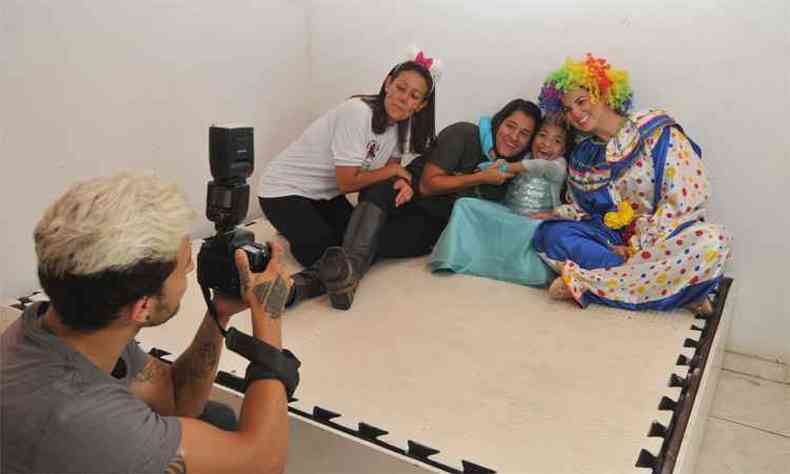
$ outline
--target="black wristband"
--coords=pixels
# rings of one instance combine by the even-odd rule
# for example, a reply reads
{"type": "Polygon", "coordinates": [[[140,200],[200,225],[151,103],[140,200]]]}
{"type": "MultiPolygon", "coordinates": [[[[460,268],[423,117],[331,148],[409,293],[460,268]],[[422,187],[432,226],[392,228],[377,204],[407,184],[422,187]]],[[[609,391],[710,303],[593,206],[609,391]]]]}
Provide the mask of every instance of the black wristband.
{"type": "MultiPolygon", "coordinates": [[[[278,374],[273,370],[263,365],[254,363],[250,363],[247,368],[245,378],[245,384],[244,388],[245,392],[250,384],[255,380],[272,379],[280,380],[284,387],[289,402],[293,399],[293,395],[299,383],[299,374],[295,367],[289,374],[278,374]]],[[[284,350],[284,357],[286,353],[298,364],[299,362],[289,350],[284,350]]]]}
{"type": "Polygon", "coordinates": [[[258,339],[243,333],[231,327],[225,337],[226,345],[229,349],[245,357],[250,363],[247,369],[245,380],[245,388],[251,381],[259,379],[279,379],[285,387],[289,400],[291,399],[299,383],[299,375],[298,370],[301,364],[291,351],[285,349],[281,350],[258,339]]]}

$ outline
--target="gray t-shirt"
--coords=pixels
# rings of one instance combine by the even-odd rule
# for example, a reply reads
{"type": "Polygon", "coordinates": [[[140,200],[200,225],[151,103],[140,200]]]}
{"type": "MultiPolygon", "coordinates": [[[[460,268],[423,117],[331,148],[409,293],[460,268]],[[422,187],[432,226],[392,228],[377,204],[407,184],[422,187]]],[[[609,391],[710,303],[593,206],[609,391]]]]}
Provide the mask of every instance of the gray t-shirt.
{"type": "Polygon", "coordinates": [[[144,367],[148,356],[131,340],[122,352],[121,359],[127,370],[124,377],[116,378],[99,369],[80,353],[63,344],[60,339],[42,328],[40,322],[46,308],[46,303],[38,303],[28,307],[20,318],[7,328],[0,340],[0,404],[2,420],[2,473],[162,473],[175,456],[181,440],[181,425],[178,417],[163,417],[154,412],[145,402],[131,393],[128,387],[136,373],[144,367]]]}

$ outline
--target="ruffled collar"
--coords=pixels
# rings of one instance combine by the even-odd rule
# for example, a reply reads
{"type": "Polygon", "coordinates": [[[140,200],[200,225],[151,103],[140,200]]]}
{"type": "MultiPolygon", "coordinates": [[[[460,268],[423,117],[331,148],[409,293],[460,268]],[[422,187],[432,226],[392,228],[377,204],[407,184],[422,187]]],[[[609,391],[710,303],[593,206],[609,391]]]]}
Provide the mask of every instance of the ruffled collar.
{"type": "Polygon", "coordinates": [[[606,142],[606,161],[610,163],[617,163],[622,161],[628,157],[636,148],[640,142],[640,135],[637,123],[633,120],[633,116],[628,115],[624,120],[616,134],[606,142]]]}
{"type": "Polygon", "coordinates": [[[605,142],[592,135],[588,135],[580,141],[580,144],[587,142],[598,147],[605,147],[605,162],[613,165],[627,161],[639,147],[645,133],[644,128],[653,121],[657,119],[664,118],[671,121],[663,110],[657,109],[648,109],[642,111],[634,112],[626,116],[621,126],[614,136],[605,142]]]}

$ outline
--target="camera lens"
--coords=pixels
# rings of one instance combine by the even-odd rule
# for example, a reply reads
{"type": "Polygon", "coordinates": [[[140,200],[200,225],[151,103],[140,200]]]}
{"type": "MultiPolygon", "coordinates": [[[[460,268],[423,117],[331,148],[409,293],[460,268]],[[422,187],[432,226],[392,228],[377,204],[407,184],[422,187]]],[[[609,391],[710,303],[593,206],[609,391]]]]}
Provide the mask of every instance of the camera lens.
{"type": "Polygon", "coordinates": [[[268,245],[262,245],[255,243],[246,244],[241,247],[245,252],[247,254],[250,265],[250,270],[257,273],[265,270],[270,258],[270,253],[268,245]]]}

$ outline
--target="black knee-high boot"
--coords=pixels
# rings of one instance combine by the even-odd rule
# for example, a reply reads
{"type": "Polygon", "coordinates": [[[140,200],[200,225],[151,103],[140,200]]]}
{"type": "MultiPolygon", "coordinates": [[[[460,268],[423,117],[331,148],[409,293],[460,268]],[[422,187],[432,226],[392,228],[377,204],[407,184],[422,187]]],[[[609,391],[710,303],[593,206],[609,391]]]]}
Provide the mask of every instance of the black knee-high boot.
{"type": "Polygon", "coordinates": [[[319,263],[319,275],[330,297],[333,308],[346,310],[351,307],[358,284],[369,268],[374,258],[378,242],[379,233],[387,218],[387,213],[375,204],[364,200],[358,204],[353,212],[345,233],[342,247],[331,247],[326,250],[319,263]]]}

